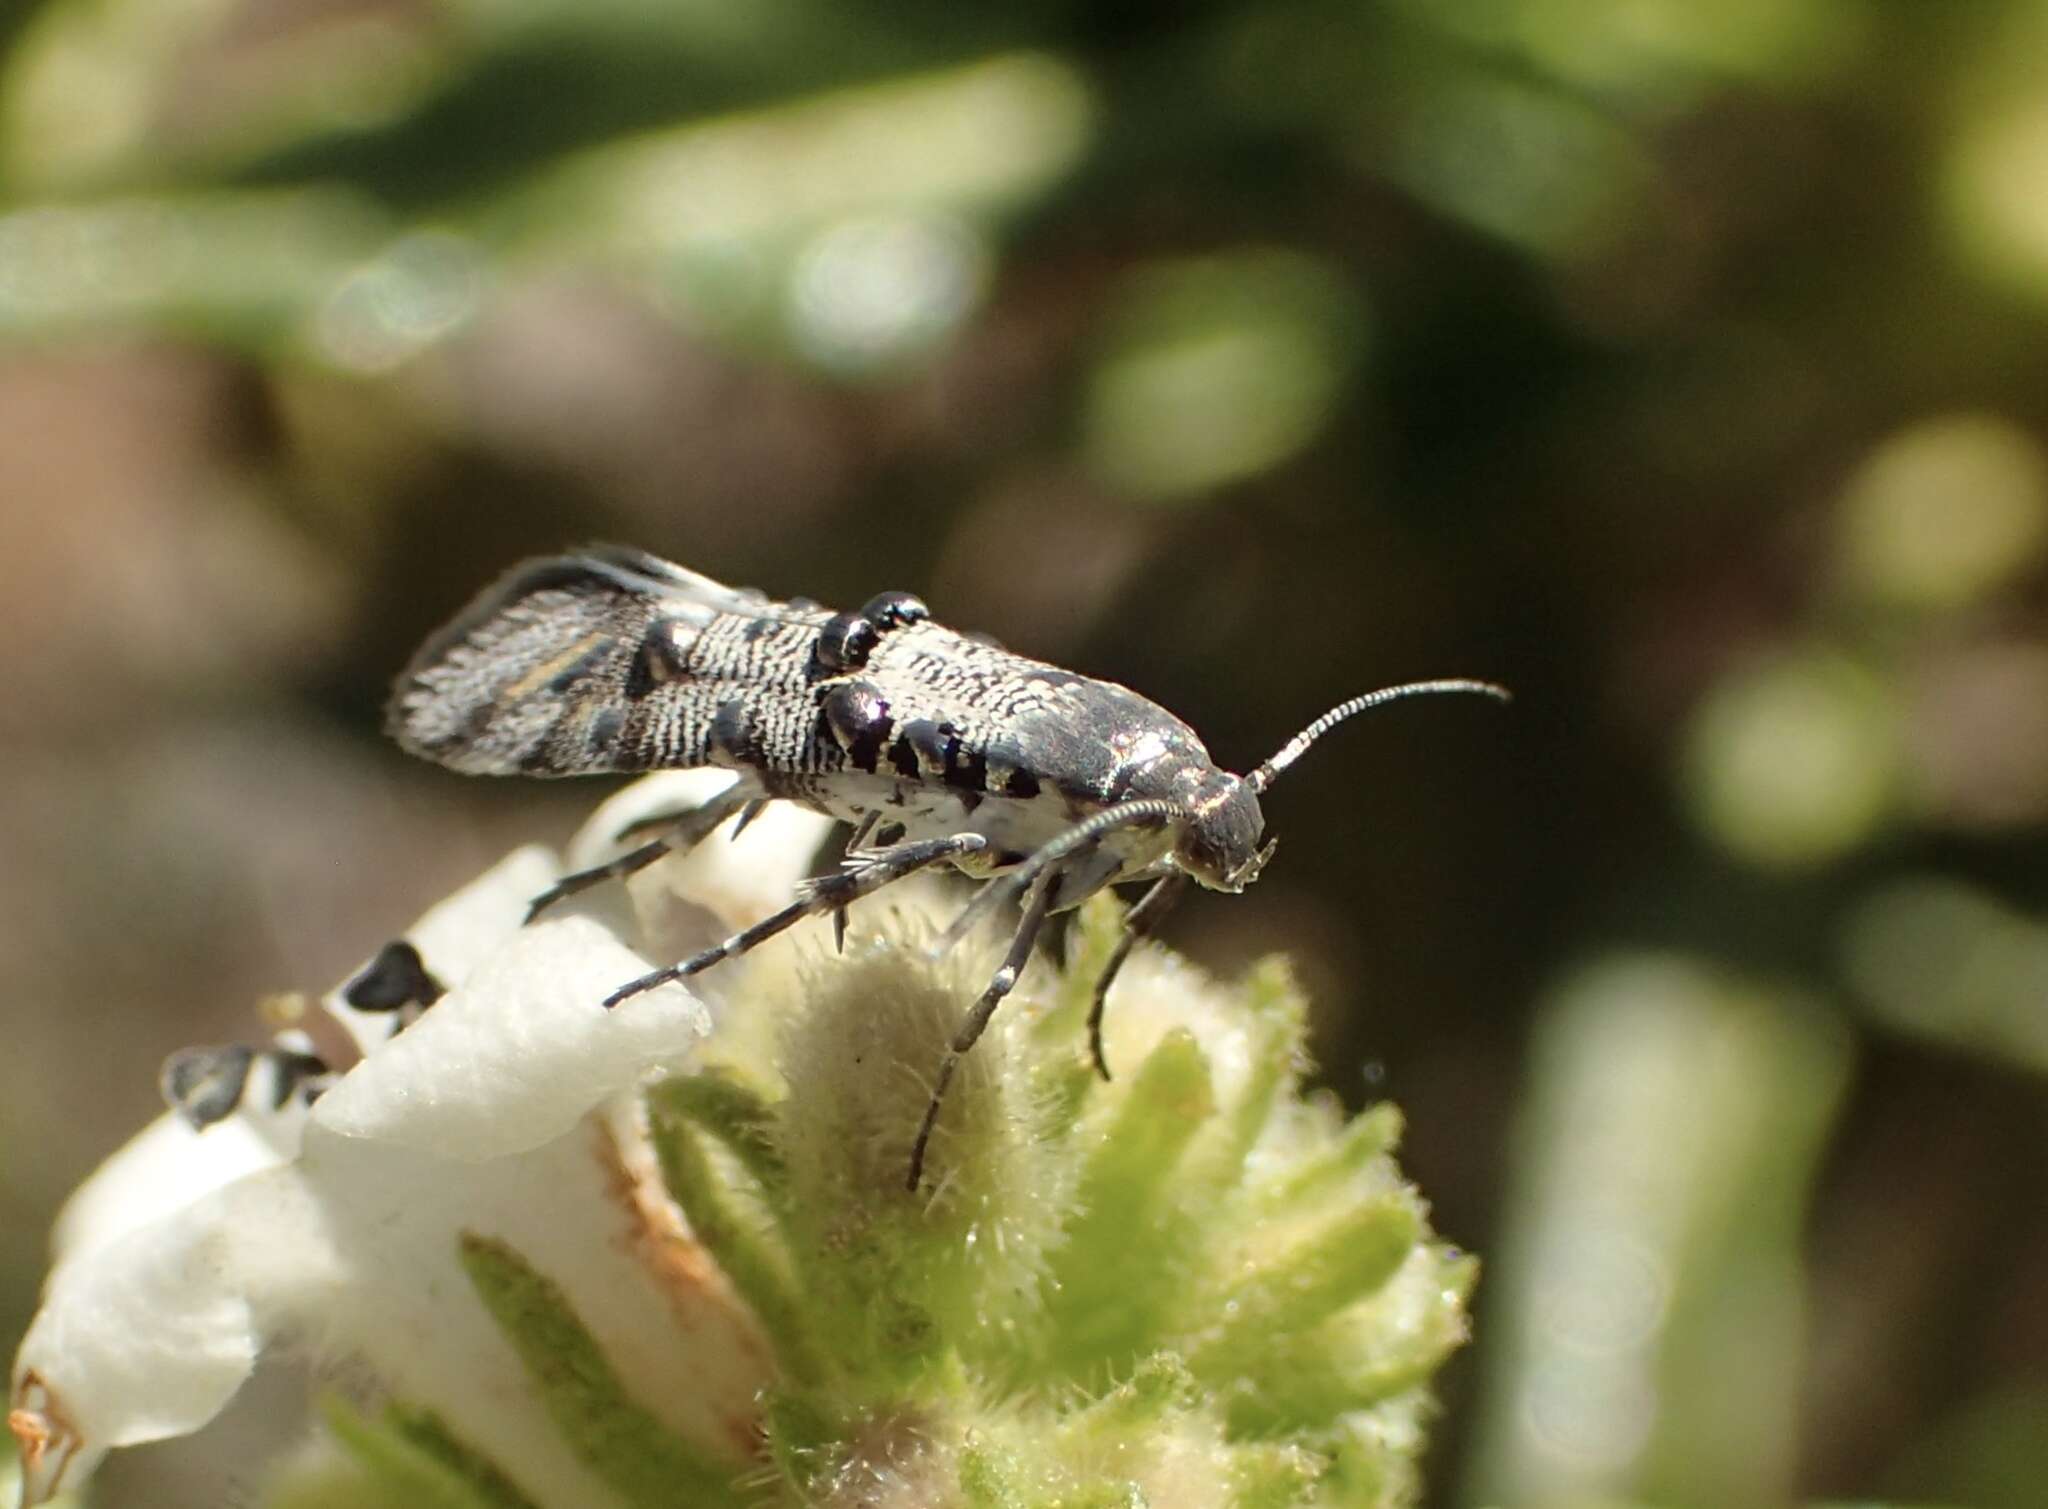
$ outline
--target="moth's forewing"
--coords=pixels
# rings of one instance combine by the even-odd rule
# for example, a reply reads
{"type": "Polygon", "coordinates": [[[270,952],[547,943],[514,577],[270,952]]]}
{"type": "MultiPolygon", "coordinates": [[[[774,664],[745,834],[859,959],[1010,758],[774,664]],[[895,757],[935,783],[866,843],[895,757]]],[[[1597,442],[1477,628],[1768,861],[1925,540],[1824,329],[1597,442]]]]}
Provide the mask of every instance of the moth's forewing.
{"type": "Polygon", "coordinates": [[[603,546],[580,554],[525,562],[487,589],[424,645],[397,682],[386,720],[393,736],[407,751],[465,773],[555,776],[704,764],[700,727],[710,716],[706,693],[686,667],[692,643],[721,617],[778,625],[798,614],[757,594],[738,592],[642,552],[603,546]]]}

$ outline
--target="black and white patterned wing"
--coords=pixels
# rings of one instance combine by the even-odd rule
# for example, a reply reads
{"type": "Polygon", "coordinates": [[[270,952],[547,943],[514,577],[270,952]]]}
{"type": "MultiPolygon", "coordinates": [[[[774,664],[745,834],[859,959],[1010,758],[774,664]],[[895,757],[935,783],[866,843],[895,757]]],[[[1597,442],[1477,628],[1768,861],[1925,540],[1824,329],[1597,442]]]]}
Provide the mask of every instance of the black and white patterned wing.
{"type": "Polygon", "coordinates": [[[423,646],[396,683],[386,718],[391,734],[407,751],[465,773],[559,776],[731,763],[713,754],[720,708],[744,694],[751,707],[803,692],[809,648],[828,612],[733,589],[643,552],[611,545],[521,564],[486,590],[423,646]]]}

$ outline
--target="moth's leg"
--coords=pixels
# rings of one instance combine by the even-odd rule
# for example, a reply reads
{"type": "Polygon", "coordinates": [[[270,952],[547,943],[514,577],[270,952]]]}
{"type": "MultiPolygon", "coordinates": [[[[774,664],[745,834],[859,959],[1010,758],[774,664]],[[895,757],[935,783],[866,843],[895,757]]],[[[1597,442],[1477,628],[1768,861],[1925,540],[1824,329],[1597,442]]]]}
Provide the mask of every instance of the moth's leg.
{"type": "Polygon", "coordinates": [[[1035,882],[1025,898],[1022,915],[1003,962],[956,1031],[934,1081],[932,1093],[911,1151],[906,1187],[914,1193],[920,1185],[925,1158],[943,1098],[963,1056],[974,1047],[1001,1001],[1009,994],[1026,963],[1046,917],[1058,871],[1050,868],[1035,882]]]}
{"type": "Polygon", "coordinates": [[[853,866],[804,882],[791,905],[694,956],[631,981],[608,996],[604,1004],[608,1009],[639,993],[700,972],[725,959],[744,953],[808,916],[841,910],[854,900],[928,866],[977,852],[988,842],[982,834],[968,833],[904,844],[866,858],[853,866]]]}
{"type": "MultiPolygon", "coordinates": [[[[656,811],[638,818],[618,829],[613,836],[616,841],[623,841],[640,836],[659,832],[690,816],[700,809],[694,807],[656,811]]],[[[742,808],[739,821],[735,825],[728,839],[736,840],[770,802],[770,798],[758,796],[742,808]]]]}
{"type": "Polygon", "coordinates": [[[1039,877],[1099,844],[1108,833],[1119,828],[1167,826],[1187,819],[1190,813],[1177,802],[1153,797],[1121,802],[1077,823],[983,886],[928,951],[934,958],[942,955],[967,935],[983,919],[1013,898],[1020,898],[1039,877]]]}
{"type": "Polygon", "coordinates": [[[729,841],[736,841],[746,829],[769,805],[769,799],[765,797],[757,797],[744,804],[729,836],[729,841]]]}
{"type": "Polygon", "coordinates": [[[658,832],[671,826],[680,818],[697,809],[693,808],[664,809],[640,817],[618,829],[613,835],[614,841],[620,842],[658,832]]]}
{"type": "MultiPolygon", "coordinates": [[[[741,779],[700,806],[678,814],[663,814],[656,820],[672,827],[668,836],[647,843],[603,864],[564,876],[536,897],[529,906],[526,922],[531,922],[554,903],[606,880],[630,876],[674,850],[683,853],[694,847],[720,824],[760,799],[758,789],[749,781],[741,779]]],[[[636,831],[642,826],[636,823],[626,831],[636,831]]]]}
{"type": "MultiPolygon", "coordinates": [[[[868,813],[849,836],[843,852],[843,861],[854,861],[870,853],[863,846],[879,824],[881,813],[877,810],[868,813]]],[[[843,953],[848,924],[847,907],[841,906],[833,911],[833,921],[835,952],[843,953]]]]}
{"type": "Polygon", "coordinates": [[[1172,871],[1158,879],[1125,914],[1123,929],[1105,966],[1095,985],[1087,1026],[1091,1054],[1101,1078],[1106,1082],[1112,1078],[1105,1056],[1101,1030],[1108,991],[1138,939],[1149,934],[1185,892],[1186,875],[1179,871],[1172,871]]]}
{"type": "Polygon", "coordinates": [[[865,847],[870,837],[880,824],[881,812],[877,809],[866,814],[850,833],[844,848],[844,857],[851,860],[872,852],[865,847]]]}

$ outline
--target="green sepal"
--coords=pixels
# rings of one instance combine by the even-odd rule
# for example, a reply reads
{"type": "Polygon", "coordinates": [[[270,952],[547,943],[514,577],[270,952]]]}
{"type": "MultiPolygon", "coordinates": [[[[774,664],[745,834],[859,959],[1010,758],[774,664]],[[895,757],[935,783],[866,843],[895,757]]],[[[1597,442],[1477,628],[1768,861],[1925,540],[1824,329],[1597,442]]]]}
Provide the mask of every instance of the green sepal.
{"type": "Polygon", "coordinates": [[[1099,1382],[1128,1365],[1158,1332],[1159,1317],[1185,1285],[1187,1266],[1201,1244],[1195,1239],[1200,1217],[1175,1200],[1174,1179],[1182,1156],[1214,1108],[1214,1092],[1207,1058],[1191,1033],[1179,1028],[1166,1034],[1119,1097],[1112,1120],[1089,1137],[1063,1245],[1052,1254],[1046,1290],[1047,1337],[1053,1365],[1070,1375],[1099,1382]]]}
{"type": "Polygon", "coordinates": [[[1373,1408],[1419,1388],[1469,1336],[1465,1302],[1478,1273],[1475,1260],[1448,1257],[1431,1248],[1418,1273],[1402,1275],[1375,1298],[1341,1312],[1305,1331],[1276,1338],[1258,1361],[1258,1387],[1233,1389],[1226,1394],[1228,1423],[1233,1435],[1252,1436],[1323,1429],[1346,1414],[1373,1408]]]}
{"type": "Polygon", "coordinates": [[[544,1406],[578,1460],[638,1509],[666,1509],[681,1502],[706,1507],[741,1504],[732,1476],[668,1430],[629,1395],[596,1342],[574,1312],[560,1286],[534,1269],[509,1244],[474,1233],[463,1233],[458,1254],[473,1287],[526,1368],[544,1406]]]}
{"type": "Polygon", "coordinates": [[[1070,1429],[1083,1433],[1104,1433],[1112,1436],[1157,1426],[1170,1415],[1194,1408],[1199,1401],[1196,1381],[1185,1362],[1173,1353],[1156,1353],[1141,1360],[1128,1378],[1070,1418],[1070,1429]]]}
{"type": "Polygon", "coordinates": [[[459,1441],[431,1413],[393,1405],[373,1420],[337,1397],[322,1399],[319,1414],[330,1436],[344,1451],[354,1479],[333,1476],[285,1484],[266,1501],[266,1509],[381,1509],[388,1505],[405,1505],[409,1509],[535,1509],[532,1503],[484,1457],[459,1441]]]}
{"type": "Polygon", "coordinates": [[[1230,1509],[1291,1509],[1310,1504],[1327,1469],[1325,1460],[1295,1444],[1281,1441],[1246,1441],[1234,1447],[1229,1499],[1230,1509]]]}
{"type": "MultiPolygon", "coordinates": [[[[787,1255],[764,1220],[751,1219],[739,1206],[751,1192],[735,1188],[733,1179],[721,1176],[702,1140],[708,1133],[697,1126],[691,1113],[704,1105],[679,1092],[649,1102],[649,1130],[668,1193],[682,1211],[695,1238],[716,1254],[722,1271],[748,1303],[774,1349],[777,1364],[787,1376],[804,1383],[818,1379],[820,1363],[812,1345],[808,1318],[796,1293],[787,1255]]],[[[761,1165],[780,1167],[780,1158],[757,1157],[748,1161],[735,1157],[750,1172],[761,1165]]],[[[712,1077],[706,1076],[670,1084],[703,1084],[712,1077]]]]}
{"type": "Polygon", "coordinates": [[[1197,1374],[1218,1384],[1247,1373],[1262,1374],[1277,1338],[1300,1333],[1380,1289],[1417,1248],[1424,1226],[1408,1197],[1396,1196],[1377,1200],[1341,1213],[1312,1235],[1275,1254],[1248,1254],[1244,1264],[1230,1274],[1219,1320],[1192,1360],[1197,1374]]]}
{"type": "Polygon", "coordinates": [[[830,1465],[843,1446],[846,1422],[822,1408],[814,1392],[779,1389],[768,1390],[762,1397],[762,1425],[769,1456],[778,1481],[795,1486],[807,1499],[814,1477],[830,1465]]]}
{"type": "Polygon", "coordinates": [[[1306,1028],[1307,1006],[1284,959],[1275,957],[1256,964],[1239,989],[1248,1032],[1250,1066],[1244,1081],[1220,1107],[1191,1151],[1182,1178],[1182,1199],[1192,1203],[1224,1199],[1244,1176],[1246,1160],[1272,1120],[1277,1106],[1297,1087],[1305,1064],[1300,1046],[1306,1028]]]}
{"type": "Polygon", "coordinates": [[[1033,1509],[1028,1480],[1016,1453],[1006,1445],[986,1437],[968,1441],[960,1453],[958,1478],[960,1493],[968,1509],[1033,1509]]]}
{"type": "Polygon", "coordinates": [[[649,1112],[685,1120],[719,1140],[759,1186],[766,1203],[779,1209],[786,1195],[787,1171],[774,1133],[775,1111],[757,1091],[727,1073],[710,1071],[668,1079],[650,1089],[648,1097],[649,1112]]]}
{"type": "Polygon", "coordinates": [[[915,1192],[905,1187],[909,1153],[926,1107],[930,1082],[963,1013],[977,961],[967,958],[935,968],[917,950],[876,945],[820,970],[806,1000],[791,1014],[781,1072],[789,1092],[778,1109],[778,1135],[789,1166],[789,1204],[783,1227],[817,1345],[850,1408],[929,1392],[932,1372],[954,1366],[956,1354],[1002,1352],[1038,1312],[1036,1257],[1056,1230],[1065,1176],[1042,1138],[1029,1080],[1001,1032],[992,1032],[961,1062],[929,1150],[926,1182],[915,1192]]]}
{"type": "Polygon", "coordinates": [[[1259,1215],[1279,1215],[1285,1207],[1322,1208],[1334,1203],[1347,1203],[1355,1197],[1360,1177],[1367,1174],[1375,1160],[1390,1154],[1397,1145],[1403,1130],[1403,1116],[1394,1104],[1382,1101],[1357,1114],[1333,1139],[1300,1156],[1290,1167],[1255,1192],[1259,1215]]]}

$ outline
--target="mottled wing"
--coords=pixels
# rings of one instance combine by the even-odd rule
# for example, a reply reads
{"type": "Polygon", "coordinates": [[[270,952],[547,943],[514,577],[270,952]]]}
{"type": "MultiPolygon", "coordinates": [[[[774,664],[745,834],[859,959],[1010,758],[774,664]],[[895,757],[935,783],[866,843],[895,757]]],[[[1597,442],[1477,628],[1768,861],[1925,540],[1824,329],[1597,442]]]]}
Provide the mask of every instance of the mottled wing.
{"type": "Polygon", "coordinates": [[[859,771],[957,793],[971,813],[985,796],[1032,802],[1043,795],[1066,822],[1132,795],[1147,768],[1197,761],[1206,769],[1209,758],[1191,728],[1134,692],[1001,649],[926,620],[884,637],[867,665],[850,678],[873,711],[855,737],[844,740],[847,765],[859,771]]]}
{"type": "Polygon", "coordinates": [[[410,752],[466,773],[556,776],[715,764],[710,749],[719,708],[741,696],[760,699],[788,681],[801,688],[803,663],[825,610],[796,607],[725,586],[643,552],[610,546],[523,563],[489,588],[424,645],[396,684],[387,719],[392,736],[410,752]]]}

